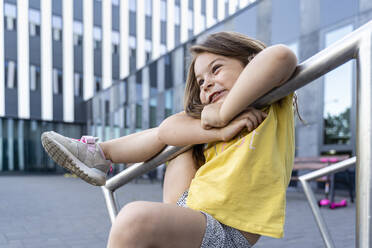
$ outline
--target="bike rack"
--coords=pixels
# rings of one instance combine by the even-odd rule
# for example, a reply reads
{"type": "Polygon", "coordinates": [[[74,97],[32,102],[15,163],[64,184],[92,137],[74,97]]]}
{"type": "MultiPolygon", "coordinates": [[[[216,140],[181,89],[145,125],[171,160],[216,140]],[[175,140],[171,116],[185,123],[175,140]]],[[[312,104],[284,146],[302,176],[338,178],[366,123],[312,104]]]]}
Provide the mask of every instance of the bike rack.
{"type": "MultiPolygon", "coordinates": [[[[372,56],[371,52],[372,44],[372,21],[370,21],[334,44],[316,54],[302,63],[298,65],[293,75],[286,83],[279,87],[274,89],[253,103],[251,106],[258,108],[271,104],[287,95],[329,72],[350,60],[355,59],[357,66],[357,99],[356,154],[358,159],[354,158],[356,162],[356,248],[367,248],[372,247],[372,237],[371,228],[372,220],[371,216],[372,180],[371,170],[372,162],[372,128],[371,99],[372,89],[371,85],[372,69],[372,56]]],[[[147,162],[135,164],[107,181],[106,185],[101,187],[103,191],[111,221],[113,222],[118,212],[118,204],[115,195],[115,190],[127,183],[136,177],[143,174],[167,161],[192,147],[176,147],[168,146],[163,151],[147,162]]],[[[328,243],[330,236],[326,228],[319,227],[324,241],[327,247],[332,247],[332,242],[328,243]]],[[[335,164],[327,168],[324,175],[332,173],[338,170],[335,164]]],[[[303,177],[302,183],[306,186],[307,177],[303,177]]],[[[310,206],[314,199],[309,200],[310,206]]],[[[314,211],[315,218],[318,218],[314,211]]]]}

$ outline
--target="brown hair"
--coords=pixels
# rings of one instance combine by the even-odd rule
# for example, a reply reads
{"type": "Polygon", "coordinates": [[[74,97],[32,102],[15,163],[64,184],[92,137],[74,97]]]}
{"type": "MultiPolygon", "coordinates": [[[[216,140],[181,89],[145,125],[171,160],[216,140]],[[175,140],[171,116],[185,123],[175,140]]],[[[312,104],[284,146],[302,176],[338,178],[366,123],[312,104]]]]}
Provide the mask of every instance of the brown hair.
{"type": "MultiPolygon", "coordinates": [[[[201,43],[191,47],[190,50],[192,57],[188,70],[184,99],[184,107],[186,114],[194,118],[200,118],[204,105],[200,102],[200,88],[197,82],[195,75],[194,67],[197,56],[202,53],[206,52],[233,58],[238,60],[245,66],[260,52],[267,46],[260,41],[248,37],[242,34],[235,32],[219,32],[210,35],[201,43]]],[[[193,146],[193,157],[198,167],[205,163],[205,159],[203,153],[203,144],[193,146]]]]}

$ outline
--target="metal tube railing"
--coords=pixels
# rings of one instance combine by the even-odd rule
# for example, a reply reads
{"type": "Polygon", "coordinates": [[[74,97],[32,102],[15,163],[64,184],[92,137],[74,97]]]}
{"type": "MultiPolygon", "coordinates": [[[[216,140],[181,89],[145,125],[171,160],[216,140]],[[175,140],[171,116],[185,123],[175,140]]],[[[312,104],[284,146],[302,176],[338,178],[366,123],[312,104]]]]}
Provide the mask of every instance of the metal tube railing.
{"type": "MultiPolygon", "coordinates": [[[[258,108],[268,105],[280,99],[348,61],[352,59],[357,59],[357,140],[356,144],[357,148],[356,187],[356,247],[367,248],[372,246],[371,221],[371,195],[372,191],[371,178],[372,133],[371,100],[371,67],[371,48],[372,20],[351,33],[342,39],[298,65],[294,74],[284,85],[274,89],[253,103],[251,106],[258,108]]],[[[181,152],[179,147],[167,147],[166,151],[162,152],[149,161],[135,166],[126,170],[107,181],[105,188],[113,193],[117,188],[122,186],[138,175],[142,174],[163,163],[181,152]]],[[[115,202],[114,194],[109,194],[105,193],[106,201],[115,202]]],[[[113,204],[107,204],[109,211],[116,215],[118,210],[113,209],[113,204]]]]}
{"type": "Polygon", "coordinates": [[[346,169],[354,165],[356,161],[356,157],[354,157],[343,161],[324,168],[320,169],[299,177],[299,181],[300,181],[303,187],[304,192],[307,198],[317,224],[324,242],[327,248],[331,248],[335,247],[334,243],[328,230],[325,222],[321,214],[314,194],[308,182],[309,181],[320,177],[338,172],[346,169]]]}

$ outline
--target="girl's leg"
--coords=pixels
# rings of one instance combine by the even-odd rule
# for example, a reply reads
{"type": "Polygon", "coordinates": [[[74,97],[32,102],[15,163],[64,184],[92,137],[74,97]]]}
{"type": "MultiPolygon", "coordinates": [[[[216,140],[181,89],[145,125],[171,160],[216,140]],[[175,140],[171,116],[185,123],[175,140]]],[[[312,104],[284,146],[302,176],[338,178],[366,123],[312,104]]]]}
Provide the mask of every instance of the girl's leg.
{"type": "Polygon", "coordinates": [[[114,163],[130,163],[141,162],[145,161],[149,159],[161,151],[165,146],[158,138],[158,128],[153,128],[136,133],[125,136],[115,139],[100,143],[99,144],[106,158],[114,163]]]}
{"type": "Polygon", "coordinates": [[[169,162],[168,166],[167,164],[164,180],[163,191],[163,203],[176,203],[181,195],[188,189],[193,178],[196,172],[196,168],[195,163],[192,156],[192,148],[190,150],[181,154],[169,162]]]}
{"type": "Polygon", "coordinates": [[[151,247],[172,248],[176,247],[181,248],[200,247],[202,242],[206,226],[206,218],[201,212],[178,206],[174,204],[169,204],[150,202],[134,202],[125,206],[120,212],[111,229],[108,242],[108,248],[137,247],[151,247]]]}

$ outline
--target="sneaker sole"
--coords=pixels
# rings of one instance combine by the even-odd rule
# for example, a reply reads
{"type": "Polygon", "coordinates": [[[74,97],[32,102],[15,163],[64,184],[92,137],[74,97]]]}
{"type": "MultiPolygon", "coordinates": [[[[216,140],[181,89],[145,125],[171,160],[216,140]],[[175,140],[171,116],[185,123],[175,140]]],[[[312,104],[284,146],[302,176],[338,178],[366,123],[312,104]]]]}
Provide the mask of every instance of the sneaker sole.
{"type": "Polygon", "coordinates": [[[101,186],[105,185],[105,179],[99,179],[105,177],[104,173],[96,169],[87,166],[78,159],[70,152],[63,146],[56,141],[52,139],[46,134],[44,133],[41,138],[42,144],[45,150],[52,159],[59,165],[74,174],[88,183],[97,186],[101,186]]]}

